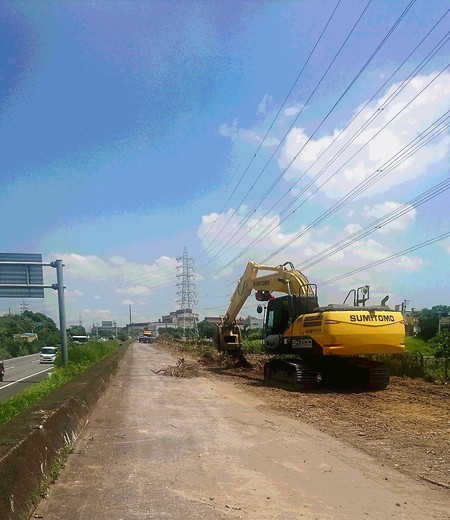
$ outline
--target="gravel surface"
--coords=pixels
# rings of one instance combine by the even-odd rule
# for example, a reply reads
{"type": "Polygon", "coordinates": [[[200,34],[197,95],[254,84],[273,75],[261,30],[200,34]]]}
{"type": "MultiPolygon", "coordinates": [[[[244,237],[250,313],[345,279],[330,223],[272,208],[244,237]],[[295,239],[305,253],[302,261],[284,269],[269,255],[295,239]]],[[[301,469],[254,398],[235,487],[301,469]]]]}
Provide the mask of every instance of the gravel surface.
{"type": "MultiPolygon", "coordinates": [[[[266,386],[263,381],[263,366],[267,355],[248,355],[252,368],[234,368],[227,365],[220,355],[195,356],[190,350],[189,355],[198,359],[206,374],[230,381],[263,399],[267,407],[280,414],[298,418],[313,425],[324,432],[359,449],[385,464],[403,473],[426,482],[431,485],[450,490],[450,385],[428,383],[419,379],[392,377],[387,390],[376,392],[340,392],[323,389],[301,392],[266,386]]],[[[165,342],[164,347],[178,353],[186,351],[173,343],[165,342]]]]}

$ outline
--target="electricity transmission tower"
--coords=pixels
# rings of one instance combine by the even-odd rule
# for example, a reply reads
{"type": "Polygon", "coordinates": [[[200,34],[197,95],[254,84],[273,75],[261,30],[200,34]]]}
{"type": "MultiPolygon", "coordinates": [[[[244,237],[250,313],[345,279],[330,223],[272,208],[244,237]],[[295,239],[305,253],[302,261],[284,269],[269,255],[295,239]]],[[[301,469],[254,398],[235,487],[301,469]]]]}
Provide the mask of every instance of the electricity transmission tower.
{"type": "Polygon", "coordinates": [[[183,339],[186,339],[186,329],[188,329],[190,335],[197,339],[198,335],[198,330],[197,321],[194,314],[193,309],[196,303],[195,278],[196,278],[194,265],[195,259],[188,256],[187,248],[185,246],[182,258],[178,256],[177,261],[182,263],[177,266],[177,270],[182,272],[176,276],[177,278],[182,280],[176,284],[179,289],[177,293],[181,298],[176,302],[180,304],[181,316],[182,320],[181,321],[183,333],[183,339]]]}

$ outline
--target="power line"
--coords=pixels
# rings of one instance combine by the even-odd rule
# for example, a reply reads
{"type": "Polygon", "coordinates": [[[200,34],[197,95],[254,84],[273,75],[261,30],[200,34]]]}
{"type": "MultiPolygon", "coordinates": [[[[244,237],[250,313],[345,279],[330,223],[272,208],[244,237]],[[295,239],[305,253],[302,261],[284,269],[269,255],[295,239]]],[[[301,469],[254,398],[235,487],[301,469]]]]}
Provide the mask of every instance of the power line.
{"type": "MultiPolygon", "coordinates": [[[[424,60],[409,75],[395,90],[361,127],[357,131],[337,153],[330,159],[302,190],[299,195],[288,204],[279,214],[280,218],[294,203],[324,172],[332,164],[336,161],[339,157],[357,138],[381,113],[410,82],[413,78],[450,38],[448,31],[446,36],[439,42],[424,60]]],[[[312,168],[339,138],[349,127],[351,124],[369,104],[412,54],[414,50],[403,62],[390,77],[365,104],[342,130],[338,132],[330,143],[296,181],[283,196],[279,198],[253,226],[246,232],[250,232],[253,229],[290,193],[312,168]]],[[[447,11],[422,40],[421,44],[424,40],[449,11],[447,11]]],[[[292,163],[292,161],[282,173],[277,181],[284,175],[292,163]]],[[[247,218],[239,227],[237,231],[239,231],[247,221],[247,218]]],[[[265,194],[264,198],[269,194],[274,185],[265,194]]],[[[370,141],[368,141],[357,153],[363,149],[370,141]]],[[[233,245],[238,244],[242,238],[233,245]]]]}
{"type": "MultiPolygon", "coordinates": [[[[299,238],[307,231],[318,225],[322,221],[336,211],[335,206],[340,206],[349,202],[365,189],[377,181],[387,173],[385,170],[389,163],[396,160],[398,155],[403,155],[408,148],[431,128],[439,122],[448,112],[447,112],[437,120],[385,163],[382,165],[365,180],[352,190],[344,197],[325,212],[306,228],[299,233],[286,244],[265,260],[269,259],[299,238]]],[[[450,65],[448,65],[440,72],[415,96],[369,140],[356,152],[337,170],[330,176],[290,213],[274,226],[272,224],[268,224],[251,243],[251,244],[229,262],[222,269],[230,265],[253,247],[280,224],[289,218],[315,194],[319,190],[328,182],[366,146],[376,137],[396,118],[446,70],[450,65]]],[[[289,207],[313,184],[316,179],[315,177],[288,206],[289,207]]],[[[438,133],[440,133],[447,128],[445,128],[438,133]]]]}
{"type": "Polygon", "coordinates": [[[348,272],[344,274],[330,279],[326,281],[321,283],[320,285],[328,284],[342,279],[357,273],[387,262],[400,256],[405,255],[414,251],[450,237],[450,231],[418,244],[399,252],[384,258],[361,267],[348,272]]]}
{"type": "MultiPolygon", "coordinates": [[[[317,226],[326,219],[353,200],[364,191],[385,176],[396,167],[406,160],[412,155],[438,135],[449,127],[445,127],[423,143],[415,150],[411,152],[407,150],[417,138],[412,141],[392,158],[382,165],[365,180],[355,187],[314,221],[291,239],[284,245],[264,260],[263,262],[267,261],[290,245],[307,232],[317,226]],[[392,165],[388,164],[393,161],[392,165]],[[401,158],[399,163],[399,158],[401,158]]],[[[316,191],[322,187],[326,183],[323,183],[316,191]]],[[[304,201],[300,206],[304,204],[304,201]]]]}
{"type": "MultiPolygon", "coordinates": [[[[289,91],[271,123],[257,149],[243,173],[237,185],[233,191],[233,195],[237,188],[248,171],[253,162],[266,139],[269,133],[273,127],[278,117],[308,64],[315,50],[320,42],[332,19],[342,0],[338,0],[324,27],[314,45],[289,91]]],[[[217,234],[213,241],[208,246],[202,254],[205,254],[211,247],[234,216],[238,208],[244,201],[253,188],[253,187],[258,181],[265,169],[265,167],[260,173],[253,183],[252,187],[247,191],[245,195],[237,205],[236,208],[217,234]]],[[[291,126],[280,143],[276,148],[274,153],[276,153],[284,139],[303,111],[312,95],[311,95],[306,103],[304,103],[299,113],[294,120],[291,126]]],[[[372,0],[369,0],[358,20],[351,30],[351,34],[364,13],[367,9],[372,0]]],[[[313,92],[314,93],[320,82],[320,80],[313,92]]],[[[208,229],[208,233],[211,230],[212,226],[208,229]]],[[[332,63],[333,63],[340,51],[339,51],[332,63]]],[[[228,204],[230,197],[227,202],[228,204]]],[[[323,79],[324,74],[321,79],[323,79]]],[[[207,235],[205,234],[203,238],[207,235]]]]}
{"type": "Polygon", "coordinates": [[[344,249],[372,233],[396,220],[402,216],[432,199],[450,189],[450,179],[447,179],[434,186],[420,195],[366,226],[366,227],[353,233],[344,240],[338,241],[324,250],[310,258],[307,263],[301,264],[300,268],[305,270],[314,266],[324,260],[328,259],[336,253],[344,249]]]}
{"type": "MultiPolygon", "coordinates": [[[[318,132],[327,119],[370,63],[383,46],[414,4],[416,0],[411,0],[408,5],[373,52],[372,53],[344,91],[307,140],[291,161],[288,166],[277,179],[272,184],[261,199],[257,202],[253,209],[247,215],[246,222],[268,195],[274,187],[284,175],[289,167],[293,164],[301,152],[318,132]]],[[[257,179],[258,180],[263,172],[266,168],[298,119],[298,115],[267,162],[257,179]]],[[[205,266],[212,262],[225,248],[231,239],[221,247],[221,248],[205,265],[205,266]]],[[[224,238],[227,238],[236,233],[234,229],[224,238]]],[[[342,49],[342,45],[332,62],[332,64],[342,49]]],[[[316,87],[317,88],[324,76],[324,74],[316,87]]],[[[351,32],[355,29],[354,25],[351,32]]],[[[232,219],[230,218],[228,222],[232,219]]],[[[239,230],[243,227],[241,226],[239,230]]]]}

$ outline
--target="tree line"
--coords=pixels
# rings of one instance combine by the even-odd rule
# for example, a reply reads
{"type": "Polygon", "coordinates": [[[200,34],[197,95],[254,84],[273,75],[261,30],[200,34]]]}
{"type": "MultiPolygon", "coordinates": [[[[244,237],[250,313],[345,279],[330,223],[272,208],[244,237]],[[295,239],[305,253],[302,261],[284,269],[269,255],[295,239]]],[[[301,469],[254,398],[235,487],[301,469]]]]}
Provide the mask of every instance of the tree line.
{"type": "Polygon", "coordinates": [[[6,359],[12,357],[16,357],[39,352],[44,345],[60,345],[60,332],[51,318],[41,313],[36,313],[27,310],[19,314],[8,314],[0,317],[0,359],[6,359]],[[30,342],[26,340],[17,340],[13,338],[15,334],[33,333],[37,334],[38,339],[30,342]]]}

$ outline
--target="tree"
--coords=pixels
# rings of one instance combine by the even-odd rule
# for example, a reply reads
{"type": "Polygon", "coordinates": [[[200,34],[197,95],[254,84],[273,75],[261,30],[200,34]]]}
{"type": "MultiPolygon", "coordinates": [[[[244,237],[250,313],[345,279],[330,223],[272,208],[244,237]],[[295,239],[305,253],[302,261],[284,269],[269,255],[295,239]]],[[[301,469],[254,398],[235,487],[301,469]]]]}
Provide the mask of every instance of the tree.
{"type": "Polygon", "coordinates": [[[84,336],[86,335],[86,331],[84,327],[80,325],[74,325],[67,329],[67,334],[70,336],[84,336]]]}
{"type": "MultiPolygon", "coordinates": [[[[160,334],[167,334],[176,339],[182,339],[183,335],[183,330],[180,328],[176,328],[170,327],[168,328],[163,328],[165,329],[160,328],[158,332],[160,334]]],[[[189,329],[186,329],[186,336],[189,332],[189,329]]]]}
{"type": "Polygon", "coordinates": [[[7,352],[10,356],[14,357],[38,352],[43,345],[54,345],[59,343],[60,339],[60,335],[55,323],[51,318],[41,313],[35,313],[30,311],[26,311],[21,314],[10,314],[0,317],[0,345],[3,353],[7,352]],[[33,332],[37,333],[39,339],[30,343],[22,341],[18,341],[14,340],[14,335],[28,332],[33,332]]]}
{"type": "Polygon", "coordinates": [[[205,339],[213,339],[213,337],[215,329],[215,325],[204,320],[198,323],[198,327],[199,337],[205,339]]]}
{"type": "Polygon", "coordinates": [[[448,361],[450,357],[450,331],[446,330],[440,332],[433,337],[428,343],[433,347],[435,353],[435,357],[445,359],[445,379],[448,379],[448,361]]]}
{"type": "Polygon", "coordinates": [[[126,331],[122,330],[120,330],[117,335],[117,338],[121,341],[126,341],[128,338],[128,333],[126,331]]]}
{"type": "Polygon", "coordinates": [[[423,308],[419,313],[418,326],[419,324],[420,330],[419,337],[422,339],[427,340],[431,339],[438,331],[439,325],[439,316],[449,316],[450,312],[450,306],[444,305],[438,305],[431,308],[432,309],[423,308]]]}

